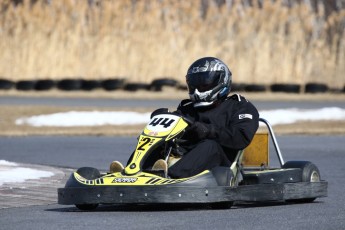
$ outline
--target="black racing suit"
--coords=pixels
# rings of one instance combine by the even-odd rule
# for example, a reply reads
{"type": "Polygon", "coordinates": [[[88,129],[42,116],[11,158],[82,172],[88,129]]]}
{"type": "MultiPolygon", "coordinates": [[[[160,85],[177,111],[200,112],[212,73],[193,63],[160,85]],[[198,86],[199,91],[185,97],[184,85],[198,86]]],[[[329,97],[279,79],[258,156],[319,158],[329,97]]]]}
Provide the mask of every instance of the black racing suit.
{"type": "Polygon", "coordinates": [[[169,168],[168,173],[171,178],[183,178],[195,175],[207,169],[211,169],[217,166],[230,166],[238,151],[243,149],[249,145],[258,128],[259,116],[257,109],[248,101],[243,97],[237,94],[234,94],[211,108],[205,109],[194,108],[192,102],[187,99],[182,101],[178,107],[177,112],[189,118],[202,124],[207,131],[205,136],[201,138],[196,138],[196,134],[187,130],[183,137],[187,141],[182,147],[187,150],[181,159],[169,168]]]}

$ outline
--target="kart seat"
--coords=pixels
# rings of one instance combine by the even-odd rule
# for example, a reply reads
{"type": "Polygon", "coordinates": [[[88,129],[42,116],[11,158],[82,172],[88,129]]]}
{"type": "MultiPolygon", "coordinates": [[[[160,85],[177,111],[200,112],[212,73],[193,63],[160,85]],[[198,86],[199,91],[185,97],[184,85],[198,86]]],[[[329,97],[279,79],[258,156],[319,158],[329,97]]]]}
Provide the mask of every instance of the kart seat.
{"type": "Polygon", "coordinates": [[[251,168],[251,167],[255,168],[260,167],[268,167],[269,165],[269,136],[267,132],[259,132],[255,134],[253,139],[249,146],[244,149],[243,154],[242,163],[243,167],[251,168]]]}

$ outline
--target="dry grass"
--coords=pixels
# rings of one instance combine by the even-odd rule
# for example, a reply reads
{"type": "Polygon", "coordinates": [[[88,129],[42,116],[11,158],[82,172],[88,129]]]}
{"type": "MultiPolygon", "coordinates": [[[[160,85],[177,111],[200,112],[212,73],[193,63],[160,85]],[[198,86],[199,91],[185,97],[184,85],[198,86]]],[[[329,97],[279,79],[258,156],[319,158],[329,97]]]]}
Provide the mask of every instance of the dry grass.
{"type": "Polygon", "coordinates": [[[51,5],[44,4],[42,0],[31,6],[28,0],[22,5],[15,7],[4,0],[0,5],[4,9],[0,16],[0,76],[13,79],[79,77],[102,79],[111,76],[124,76],[129,81],[148,82],[159,76],[171,76],[182,81],[186,70],[192,61],[202,56],[216,56],[228,63],[234,73],[236,82],[259,83],[285,82],[302,83],[311,81],[325,83],[333,87],[343,87],[345,79],[345,39],[344,26],[345,10],[332,14],[325,21],[322,7],[317,15],[305,4],[298,4],[291,8],[283,7],[280,1],[265,1],[263,9],[257,7],[243,8],[239,0],[230,8],[225,7],[219,8],[211,3],[204,20],[200,16],[200,6],[194,1],[138,1],[135,6],[128,0],[112,1],[108,0],[100,1],[99,7],[90,7],[85,0],[76,1],[72,0],[51,1],[51,5]]]}
{"type": "Polygon", "coordinates": [[[282,134],[298,134],[319,135],[345,135],[345,121],[319,121],[317,122],[301,122],[293,124],[285,125],[278,125],[274,127],[274,129],[277,133],[282,134]]]}

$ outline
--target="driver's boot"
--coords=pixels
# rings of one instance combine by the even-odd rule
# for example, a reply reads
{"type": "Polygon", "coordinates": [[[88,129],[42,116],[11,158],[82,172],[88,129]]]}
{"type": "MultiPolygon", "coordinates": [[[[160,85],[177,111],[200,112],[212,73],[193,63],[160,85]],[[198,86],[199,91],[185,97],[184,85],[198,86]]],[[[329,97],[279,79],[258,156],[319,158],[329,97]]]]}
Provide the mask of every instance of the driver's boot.
{"type": "Polygon", "coordinates": [[[166,177],[167,179],[168,166],[166,161],[162,159],[158,159],[160,160],[157,160],[154,164],[152,168],[153,171],[163,171],[165,179],[166,177]]]}
{"type": "Polygon", "coordinates": [[[124,166],[118,161],[113,161],[110,165],[110,167],[109,172],[111,173],[122,172],[124,170],[124,166]]]}

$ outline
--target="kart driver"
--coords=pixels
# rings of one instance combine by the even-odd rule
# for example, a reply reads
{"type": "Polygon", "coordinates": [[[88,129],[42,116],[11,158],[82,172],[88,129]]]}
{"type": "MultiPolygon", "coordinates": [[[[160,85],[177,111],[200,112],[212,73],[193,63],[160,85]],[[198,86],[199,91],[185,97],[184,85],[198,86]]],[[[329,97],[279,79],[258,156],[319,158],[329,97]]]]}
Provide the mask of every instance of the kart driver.
{"type": "MultiPolygon", "coordinates": [[[[242,96],[236,94],[228,96],[231,89],[232,73],[224,62],[219,59],[212,57],[205,57],[195,61],[188,69],[186,77],[190,99],[182,100],[176,112],[189,119],[194,121],[192,125],[186,131],[182,138],[186,141],[179,146],[180,152],[182,148],[182,158],[168,168],[166,161],[160,159],[153,165],[152,170],[164,170],[165,174],[172,178],[183,178],[195,175],[205,170],[220,166],[230,167],[233,160],[239,150],[243,149],[249,145],[258,128],[258,123],[259,115],[257,109],[247,100],[242,96]]],[[[123,171],[123,166],[118,161],[114,161],[110,167],[110,172],[123,171]]]]}

